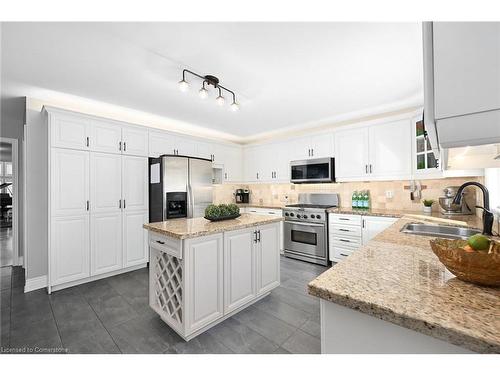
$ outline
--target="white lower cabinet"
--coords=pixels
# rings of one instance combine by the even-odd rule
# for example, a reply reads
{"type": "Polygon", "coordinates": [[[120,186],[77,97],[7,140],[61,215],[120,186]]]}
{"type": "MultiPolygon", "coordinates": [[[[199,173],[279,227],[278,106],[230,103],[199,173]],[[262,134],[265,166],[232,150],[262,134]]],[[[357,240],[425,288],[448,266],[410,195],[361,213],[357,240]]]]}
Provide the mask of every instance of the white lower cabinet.
{"type": "Polygon", "coordinates": [[[90,255],[89,236],[90,231],[89,224],[89,215],[81,215],[79,216],[65,216],[52,218],[51,223],[50,250],[50,281],[52,285],[57,285],[85,278],[90,276],[90,272],[89,255],[90,255]]]}
{"type": "Polygon", "coordinates": [[[380,217],[364,215],[338,214],[329,214],[329,259],[334,262],[340,262],[352,254],[356,250],[367,243],[378,234],[394,223],[398,219],[389,217],[380,217]]]}
{"type": "Polygon", "coordinates": [[[266,226],[258,227],[256,248],[257,266],[257,296],[268,292],[276,287],[280,285],[280,266],[279,247],[280,230],[278,225],[270,225],[266,226]]]}
{"type": "Polygon", "coordinates": [[[255,302],[280,284],[279,258],[279,222],[188,239],[180,240],[149,231],[150,255],[150,307],[171,327],[186,340],[190,340],[207,329],[255,302]]]}
{"type": "Polygon", "coordinates": [[[227,313],[232,311],[245,304],[254,298],[256,286],[256,278],[255,265],[256,261],[255,250],[255,244],[256,236],[255,231],[251,231],[244,229],[226,233],[224,237],[224,268],[225,272],[224,285],[224,312],[227,313]]]}
{"type": "Polygon", "coordinates": [[[378,234],[389,227],[397,220],[396,218],[386,217],[364,216],[363,218],[362,241],[363,245],[367,243],[372,239],[378,234]]]}
{"type": "MultiPolygon", "coordinates": [[[[283,213],[281,209],[268,208],[258,207],[245,207],[240,210],[245,213],[252,213],[265,215],[282,217],[283,213]]],[[[284,252],[284,225],[282,221],[280,224],[280,229],[279,246],[281,254],[285,253],[284,252]]]]}
{"type": "Polygon", "coordinates": [[[122,213],[119,211],[108,213],[98,213],[91,215],[90,221],[91,245],[91,275],[97,275],[117,270],[122,268],[122,261],[123,257],[122,246],[122,213]]]}
{"type": "Polygon", "coordinates": [[[201,237],[186,241],[185,246],[185,281],[186,299],[185,303],[186,309],[186,333],[189,334],[218,319],[224,315],[223,302],[223,234],[219,234],[210,236],[201,237]]]}
{"type": "Polygon", "coordinates": [[[124,268],[146,263],[148,262],[147,232],[143,229],[143,224],[148,222],[148,211],[123,211],[123,266],[124,268]]]}

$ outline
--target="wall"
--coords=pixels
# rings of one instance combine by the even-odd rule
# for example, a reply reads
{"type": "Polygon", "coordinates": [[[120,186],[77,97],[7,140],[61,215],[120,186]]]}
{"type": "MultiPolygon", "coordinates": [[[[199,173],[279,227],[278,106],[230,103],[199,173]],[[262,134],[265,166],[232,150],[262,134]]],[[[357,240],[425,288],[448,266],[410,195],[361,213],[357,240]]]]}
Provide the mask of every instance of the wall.
{"type": "MultiPolygon", "coordinates": [[[[369,190],[371,198],[371,207],[382,209],[395,209],[409,211],[420,211],[422,206],[421,201],[410,201],[410,191],[403,188],[409,185],[409,181],[376,181],[372,182],[353,182],[322,184],[290,184],[286,183],[278,184],[252,184],[230,185],[216,185],[214,192],[214,203],[234,202],[233,192],[236,188],[248,188],[251,192],[250,196],[251,204],[275,205],[279,206],[286,204],[286,197],[288,197],[288,203],[297,203],[299,193],[338,193],[340,197],[340,203],[342,207],[350,207],[352,191],[369,190]],[[393,198],[386,198],[385,191],[393,191],[393,198]]],[[[459,186],[466,181],[476,181],[483,182],[483,177],[465,177],[463,178],[452,178],[421,180],[421,184],[427,187],[422,192],[422,199],[433,199],[437,202],[433,206],[433,210],[438,211],[439,207],[437,201],[439,197],[443,195],[443,189],[448,186],[459,186]]],[[[475,195],[475,190],[471,189],[471,193],[475,195]]]]}

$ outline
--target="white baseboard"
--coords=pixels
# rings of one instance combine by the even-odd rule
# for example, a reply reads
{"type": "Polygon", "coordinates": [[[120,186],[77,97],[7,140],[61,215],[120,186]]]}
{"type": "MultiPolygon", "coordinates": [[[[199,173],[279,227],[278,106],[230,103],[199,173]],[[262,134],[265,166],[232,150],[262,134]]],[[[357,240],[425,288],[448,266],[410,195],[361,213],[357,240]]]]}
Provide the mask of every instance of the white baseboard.
{"type": "Polygon", "coordinates": [[[39,289],[41,289],[47,287],[47,276],[45,275],[43,276],[37,277],[29,279],[26,279],[24,290],[25,293],[39,289]]]}

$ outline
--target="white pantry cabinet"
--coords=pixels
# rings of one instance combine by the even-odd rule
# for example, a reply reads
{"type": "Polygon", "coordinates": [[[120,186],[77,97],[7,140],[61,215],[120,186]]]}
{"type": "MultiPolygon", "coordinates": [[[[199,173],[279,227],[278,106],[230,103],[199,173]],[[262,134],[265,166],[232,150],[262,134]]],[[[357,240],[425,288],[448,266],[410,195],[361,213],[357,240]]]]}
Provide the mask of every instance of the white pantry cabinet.
{"type": "Polygon", "coordinates": [[[89,215],[79,215],[77,216],[60,216],[51,218],[51,226],[49,256],[49,260],[50,280],[53,285],[62,284],[86,278],[90,276],[90,240],[89,215]]]}
{"type": "Polygon", "coordinates": [[[409,179],[412,175],[412,123],[410,119],[404,119],[365,127],[340,130],[335,133],[335,143],[336,155],[335,159],[336,177],[338,181],[382,180],[389,179],[409,179]]]}
{"type": "Polygon", "coordinates": [[[97,275],[121,269],[123,267],[122,224],[122,213],[119,211],[92,214],[90,218],[91,248],[90,256],[91,264],[91,275],[97,275]]]}
{"type": "Polygon", "coordinates": [[[89,207],[89,153],[85,151],[72,150],[66,149],[52,148],[51,153],[51,158],[52,162],[50,167],[51,175],[50,182],[51,212],[51,216],[72,215],[80,215],[88,213],[89,207]]]}
{"type": "Polygon", "coordinates": [[[122,168],[123,172],[122,183],[122,195],[123,199],[122,204],[123,208],[127,211],[147,210],[149,205],[148,198],[149,191],[148,190],[148,158],[129,156],[122,156],[122,168]]]}
{"type": "Polygon", "coordinates": [[[147,263],[149,259],[148,258],[147,233],[143,228],[143,224],[148,223],[148,211],[124,211],[123,216],[123,266],[124,268],[147,263]]]}
{"type": "Polygon", "coordinates": [[[108,154],[106,153],[90,152],[90,201],[92,205],[91,209],[92,213],[107,212],[120,212],[122,203],[122,157],[118,154],[108,154]]]}

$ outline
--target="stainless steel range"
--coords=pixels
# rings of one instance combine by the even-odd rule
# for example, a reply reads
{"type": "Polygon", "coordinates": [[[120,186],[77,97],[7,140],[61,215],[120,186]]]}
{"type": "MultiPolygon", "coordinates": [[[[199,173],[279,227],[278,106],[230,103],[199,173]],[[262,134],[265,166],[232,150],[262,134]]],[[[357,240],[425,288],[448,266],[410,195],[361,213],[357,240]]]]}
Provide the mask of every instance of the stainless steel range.
{"type": "Polygon", "coordinates": [[[306,261],[323,265],[328,265],[328,216],[325,210],[332,207],[337,207],[339,203],[339,198],[338,194],[299,194],[299,203],[286,206],[283,211],[284,219],[284,248],[285,256],[306,261]]]}

